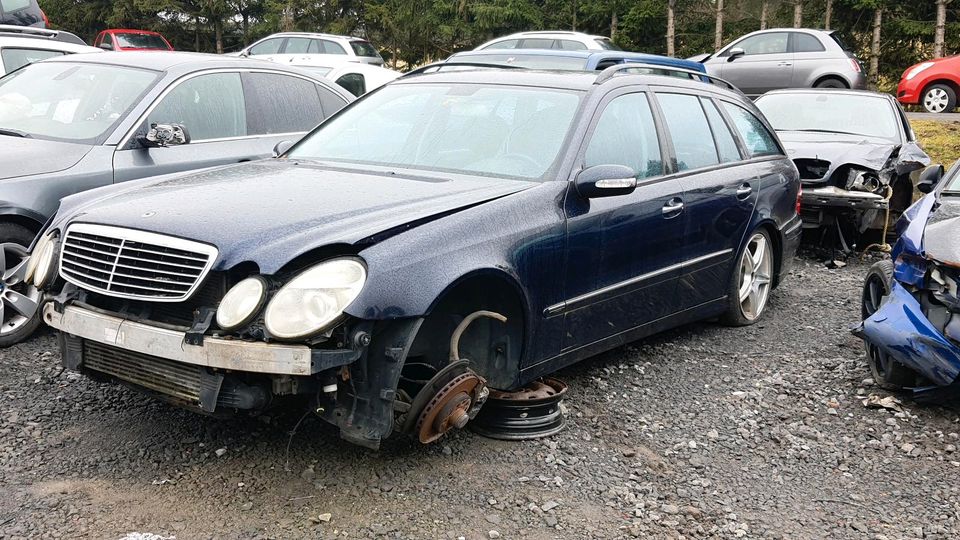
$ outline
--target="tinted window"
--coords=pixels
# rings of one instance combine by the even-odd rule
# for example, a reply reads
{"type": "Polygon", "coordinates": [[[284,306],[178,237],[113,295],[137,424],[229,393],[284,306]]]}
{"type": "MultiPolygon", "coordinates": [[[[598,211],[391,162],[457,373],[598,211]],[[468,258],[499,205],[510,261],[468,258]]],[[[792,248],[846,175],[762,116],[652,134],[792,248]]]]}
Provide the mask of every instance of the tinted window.
{"type": "Polygon", "coordinates": [[[740,160],[741,158],[736,142],[730,130],[713,102],[707,99],[701,98],[701,103],[704,108],[716,145],[721,164],[740,160]]]}
{"type": "Polygon", "coordinates": [[[152,34],[121,33],[116,35],[117,44],[121,47],[125,48],[148,49],[169,49],[168,45],[160,36],[152,34]]]}
{"type": "Polygon", "coordinates": [[[380,58],[380,55],[376,49],[367,41],[351,41],[350,45],[354,52],[358,56],[380,58]]]}
{"type": "Polygon", "coordinates": [[[347,101],[339,95],[328,89],[318,85],[316,89],[320,97],[320,100],[324,115],[324,117],[328,117],[342,108],[347,104],[347,101]]]}
{"type": "Polygon", "coordinates": [[[107,33],[103,35],[102,43],[105,43],[111,45],[113,44],[113,39],[111,34],[107,33]]]}
{"type": "Polygon", "coordinates": [[[243,88],[247,104],[247,131],[249,135],[301,132],[309,131],[318,125],[324,116],[317,92],[315,83],[297,77],[267,73],[248,73],[243,75],[243,88]]]}
{"type": "Polygon", "coordinates": [[[5,72],[9,73],[25,65],[56,56],[60,56],[65,53],[58,51],[31,49],[21,49],[5,48],[0,51],[0,56],[5,72]]]}
{"type": "Polygon", "coordinates": [[[313,40],[306,38],[295,37],[291,38],[288,38],[284,51],[285,54],[306,54],[308,51],[313,40]]]}
{"type": "Polygon", "coordinates": [[[662,174],[662,163],[657,133],[646,94],[640,93],[632,93],[615,98],[605,108],[597,124],[585,154],[584,167],[610,164],[628,166],[638,173],[638,178],[652,177],[662,174]]]}
{"type": "Polygon", "coordinates": [[[834,32],[829,35],[833,40],[842,50],[847,51],[851,50],[845,43],[841,38],[837,32],[834,32]]]}
{"type": "Polygon", "coordinates": [[[519,40],[515,39],[506,40],[494,43],[484,48],[486,49],[513,49],[518,47],[519,40]]]}
{"type": "Polygon", "coordinates": [[[582,43],[577,41],[567,40],[558,40],[559,48],[566,50],[586,50],[587,46],[582,43]]]}
{"type": "Polygon", "coordinates": [[[522,41],[521,48],[549,49],[553,47],[554,40],[552,39],[533,38],[535,39],[525,39],[522,41]]]}
{"type": "Polygon", "coordinates": [[[772,54],[787,53],[788,33],[784,32],[771,33],[756,35],[745,39],[736,44],[731,48],[742,48],[747,55],[772,54]]]}
{"type": "Polygon", "coordinates": [[[724,102],[723,106],[732,119],[736,128],[744,142],[747,150],[751,156],[774,155],[782,153],[774,137],[757,117],[748,111],[738,106],[724,102]]]}
{"type": "Polygon", "coordinates": [[[260,43],[253,46],[248,52],[249,55],[257,55],[274,54],[278,53],[285,38],[274,38],[272,39],[268,39],[260,43]]]}
{"type": "Polygon", "coordinates": [[[240,73],[217,73],[194,77],[175,87],[148,116],[147,124],[158,123],[180,123],[185,125],[192,139],[197,141],[221,138],[246,136],[248,134],[244,96],[240,73]]]}
{"type": "Polygon", "coordinates": [[[700,104],[699,98],[695,96],[676,94],[657,94],[674,147],[677,168],[681,171],[714,165],[719,163],[718,155],[705,114],[700,104]]]}
{"type": "Polygon", "coordinates": [[[793,33],[794,43],[793,42],[794,52],[798,53],[803,52],[823,52],[825,49],[818,38],[809,34],[796,32],[797,33],[793,33]]]}
{"type": "Polygon", "coordinates": [[[366,92],[365,85],[365,79],[363,75],[358,73],[349,73],[338,78],[335,82],[355,96],[360,96],[366,92]]]}

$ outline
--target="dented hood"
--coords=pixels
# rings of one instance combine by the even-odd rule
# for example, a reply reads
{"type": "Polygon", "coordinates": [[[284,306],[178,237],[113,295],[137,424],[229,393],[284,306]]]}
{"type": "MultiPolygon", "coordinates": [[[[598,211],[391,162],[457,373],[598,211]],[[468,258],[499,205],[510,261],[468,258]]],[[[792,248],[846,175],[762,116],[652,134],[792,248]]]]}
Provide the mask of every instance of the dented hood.
{"type": "Polygon", "coordinates": [[[932,259],[948,265],[960,267],[960,203],[952,201],[953,197],[944,197],[942,203],[930,217],[926,226],[923,237],[923,246],[926,256],[932,259]]]}
{"type": "Polygon", "coordinates": [[[407,176],[390,172],[361,172],[283,160],[265,160],[170,178],[138,182],[133,186],[96,191],[95,197],[84,194],[65,199],[57,220],[62,225],[65,220],[133,228],[205,242],[216,246],[221,251],[215,268],[226,269],[245,261],[256,262],[263,273],[274,273],[297,255],[318,247],[335,244],[355,244],[389,231],[397,232],[438,216],[524,190],[538,184],[530,182],[467,176],[407,176]]]}
{"type": "Polygon", "coordinates": [[[930,158],[915,142],[907,142],[902,145],[884,138],[837,133],[787,131],[778,131],[777,133],[791,159],[803,158],[824,160],[830,162],[830,170],[824,178],[829,178],[833,171],[840,166],[846,164],[855,165],[878,171],[888,166],[896,166],[899,175],[929,164],[930,158]],[[888,165],[894,155],[895,159],[888,165]]]}

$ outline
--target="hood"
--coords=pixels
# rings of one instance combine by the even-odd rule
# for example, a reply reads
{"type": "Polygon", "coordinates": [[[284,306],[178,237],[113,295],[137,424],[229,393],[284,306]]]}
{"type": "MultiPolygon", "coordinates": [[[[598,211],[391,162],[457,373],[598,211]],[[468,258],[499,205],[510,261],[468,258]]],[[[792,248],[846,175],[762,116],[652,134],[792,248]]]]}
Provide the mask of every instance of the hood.
{"type": "Polygon", "coordinates": [[[210,170],[202,173],[142,182],[130,189],[122,185],[103,191],[95,198],[81,196],[80,204],[66,198],[61,209],[70,214],[62,217],[73,221],[133,228],[214,244],[221,251],[215,269],[227,269],[245,261],[255,262],[263,273],[274,273],[295,257],[312,249],[328,245],[364,243],[376,235],[404,230],[430,219],[533,187],[538,183],[479,177],[450,175],[430,177],[331,168],[309,163],[272,159],[210,170]]]}
{"type": "Polygon", "coordinates": [[[923,246],[926,256],[932,259],[951,266],[960,267],[960,202],[954,201],[955,197],[944,197],[941,204],[932,214],[927,222],[923,237],[923,246]]]}
{"type": "Polygon", "coordinates": [[[91,149],[91,145],[0,135],[0,180],[32,175],[38,175],[52,173],[68,169],[80,161],[91,149]]]}
{"type": "Polygon", "coordinates": [[[833,167],[843,164],[854,164],[878,170],[884,167],[893,152],[899,145],[889,140],[881,138],[835,133],[784,131],[778,131],[777,134],[791,159],[808,158],[829,161],[833,167]]]}

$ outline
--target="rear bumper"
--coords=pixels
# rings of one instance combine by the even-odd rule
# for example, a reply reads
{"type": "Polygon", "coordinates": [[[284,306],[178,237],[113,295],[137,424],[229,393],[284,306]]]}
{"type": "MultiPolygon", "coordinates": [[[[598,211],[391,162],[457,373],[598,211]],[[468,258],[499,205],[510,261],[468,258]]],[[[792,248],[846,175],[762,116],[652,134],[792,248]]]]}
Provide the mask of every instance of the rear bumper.
{"type": "Polygon", "coordinates": [[[781,257],[781,263],[776,283],[779,284],[783,277],[789,272],[793,265],[794,257],[801,241],[802,231],[802,221],[799,215],[796,215],[783,226],[780,230],[783,246],[781,257]]]}

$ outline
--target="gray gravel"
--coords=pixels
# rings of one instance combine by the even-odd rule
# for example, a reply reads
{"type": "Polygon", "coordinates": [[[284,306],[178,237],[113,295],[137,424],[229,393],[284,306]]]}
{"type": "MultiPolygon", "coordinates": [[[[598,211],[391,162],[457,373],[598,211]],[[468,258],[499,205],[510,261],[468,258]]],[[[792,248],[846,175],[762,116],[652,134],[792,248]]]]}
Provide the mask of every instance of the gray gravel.
{"type": "Polygon", "coordinates": [[[830,271],[813,259],[800,259],[790,280],[774,295],[765,322],[749,328],[726,328],[708,323],[692,325],[594,358],[559,374],[570,384],[567,429],[550,439],[524,443],[498,442],[461,432],[427,448],[405,441],[390,442],[378,453],[341,443],[331,429],[310,417],[289,437],[298,417],[216,420],[174,409],[119,386],[98,384],[60,369],[54,336],[46,334],[1,353],[0,470],[0,538],[314,538],[740,538],[960,538],[960,419],[956,410],[917,406],[904,397],[901,410],[867,409],[861,402],[867,395],[888,396],[869,381],[860,343],[846,329],[857,319],[859,287],[867,266],[856,264],[830,271]]]}

